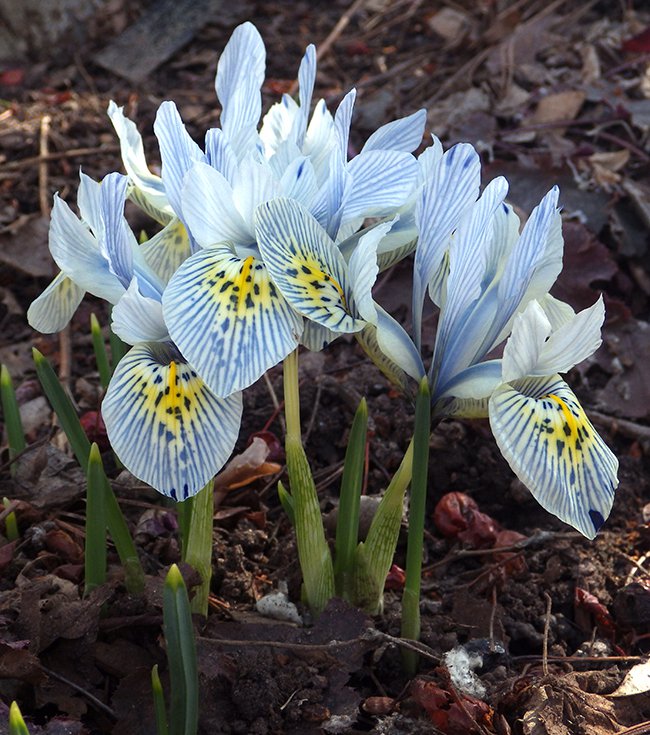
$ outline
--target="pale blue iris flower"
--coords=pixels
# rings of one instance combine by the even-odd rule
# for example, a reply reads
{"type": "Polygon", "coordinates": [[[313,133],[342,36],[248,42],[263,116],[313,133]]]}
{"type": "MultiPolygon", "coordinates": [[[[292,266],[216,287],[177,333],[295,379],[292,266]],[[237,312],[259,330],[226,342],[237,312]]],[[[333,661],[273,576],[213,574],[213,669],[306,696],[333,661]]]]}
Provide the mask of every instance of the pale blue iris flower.
{"type": "Polygon", "coordinates": [[[242,409],[241,394],[219,399],[210,391],[171,341],[162,317],[161,297],[165,285],[151,267],[123,215],[128,182],[126,177],[116,173],[107,175],[100,185],[82,173],[78,196],[81,219],[56,195],[52,212],[49,245],[52,256],[62,271],[57,281],[29,308],[28,319],[34,328],[44,331],[63,328],[78,305],[66,297],[66,293],[91,293],[113,304],[113,330],[125,341],[134,346],[116,367],[102,405],[102,413],[112,447],[123,463],[133,474],[174,499],[181,500],[199,491],[227,461],[238,435],[242,409]],[[55,315],[49,318],[46,308],[55,315]]]}
{"type": "MultiPolygon", "coordinates": [[[[214,392],[225,396],[245,388],[302,343],[321,348],[331,333],[318,331],[288,304],[267,271],[254,213],[261,204],[281,196],[304,206],[339,244],[359,230],[367,217],[388,218],[407,203],[418,183],[419,165],[410,152],[421,142],[425,118],[424,111],[382,127],[371,136],[360,153],[348,162],[349,129],[355,93],[347,94],[333,117],[321,100],[309,119],[316,69],[315,48],[308,47],[299,69],[299,104],[286,96],[268,112],[258,133],[265,64],[265,47],[256,29],[248,22],[237,28],[219,60],[215,89],[222,105],[221,127],[207,131],[204,151],[188,135],[173,102],[162,103],[154,128],[161,148],[162,178],[170,205],[190,233],[196,251],[174,273],[163,295],[164,319],[175,343],[214,392]]],[[[413,229],[394,239],[393,250],[414,238],[413,229]]]]}
{"type": "Polygon", "coordinates": [[[433,152],[414,213],[419,233],[414,266],[413,308],[414,340],[372,300],[371,289],[378,270],[375,252],[390,225],[382,225],[385,231],[361,239],[353,256],[345,260],[311,213],[285,198],[261,206],[257,213],[264,258],[278,288],[297,312],[325,327],[359,334],[381,368],[403,386],[405,374],[418,379],[426,374],[420,354],[422,317],[426,291],[440,309],[435,347],[428,372],[435,419],[453,416],[488,416],[499,447],[515,473],[525,483],[542,506],[592,539],[610,512],[617,483],[617,460],[594,430],[571,390],[558,375],[590,355],[600,345],[600,329],[604,315],[602,300],[576,316],[569,307],[547,295],[561,269],[563,246],[557,188],[552,189],[535,209],[520,234],[518,218],[505,200],[508,188],[504,178],[493,180],[477,200],[480,171],[478,157],[471,146],[460,144],[443,154],[433,152]],[[328,291],[314,291],[308,270],[314,263],[332,277],[328,291]],[[502,359],[486,359],[509,336],[502,359]]]}

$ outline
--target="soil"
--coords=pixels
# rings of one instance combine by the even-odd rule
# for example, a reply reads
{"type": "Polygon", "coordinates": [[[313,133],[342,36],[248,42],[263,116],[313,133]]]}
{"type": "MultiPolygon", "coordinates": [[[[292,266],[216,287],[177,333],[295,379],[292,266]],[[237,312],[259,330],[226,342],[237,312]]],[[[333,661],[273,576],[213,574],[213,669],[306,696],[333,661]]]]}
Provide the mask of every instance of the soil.
{"type": "MultiPolygon", "coordinates": [[[[485,180],[504,172],[512,183],[512,202],[527,214],[548,187],[559,180],[565,212],[566,267],[553,293],[581,309],[604,292],[608,313],[602,349],[567,377],[599,431],[620,459],[620,481],[612,516],[592,543],[540,508],[501,458],[486,421],[446,421],[432,435],[424,563],[420,672],[411,679],[401,669],[400,604],[406,543],[400,540],[381,615],[371,617],[337,599],[308,627],[274,621],[257,614],[255,601],[286,582],[290,598],[300,606],[300,575],[291,526],[277,499],[277,473],[228,492],[215,514],[213,570],[209,617],[195,620],[201,688],[200,733],[304,733],[594,735],[650,733],[650,685],[613,697],[625,675],[646,661],[650,646],[650,435],[649,220],[650,16],[643,3],[507,1],[422,3],[416,0],[335,2],[319,8],[308,2],[249,2],[216,16],[140,83],[128,82],[96,64],[97,51],[123,28],[146,16],[146,4],[113,2],[106,7],[82,46],[62,46],[36,64],[20,61],[0,67],[0,358],[12,372],[31,447],[11,469],[5,442],[0,461],[0,490],[17,511],[19,540],[0,539],[0,733],[7,732],[8,703],[17,699],[33,733],[155,734],[150,672],[156,662],[167,686],[161,591],[167,567],[180,559],[176,512],[162,497],[116,467],[108,449],[103,458],[136,540],[148,580],[144,596],[128,596],[116,555],[109,549],[110,582],[83,598],[84,477],[59,433],[35,376],[30,349],[34,345],[54,363],[83,416],[99,408],[101,393],[88,328],[91,311],[108,324],[106,305],[87,297],[63,335],[37,335],[26,325],[26,310],[54,272],[47,250],[47,217],[53,191],[72,203],[80,166],[96,179],[122,166],[105,108],[112,98],[139,124],[151,162],[158,156],[151,125],[160,102],[173,98],[195,139],[218,120],[213,83],[216,59],[237,22],[253,20],[269,51],[264,109],[290,88],[305,45],[323,46],[315,92],[333,106],[352,85],[360,89],[351,152],[380,124],[424,106],[429,110],[427,129],[449,145],[463,139],[478,145],[486,166],[485,180]],[[475,500],[478,513],[466,535],[443,536],[433,511],[447,492],[475,500]],[[477,676],[485,693],[464,693],[452,684],[446,654],[459,647],[482,658],[477,676]]],[[[301,356],[301,393],[305,443],[325,515],[335,509],[349,428],[361,396],[367,399],[371,424],[365,494],[376,497],[387,485],[412,437],[413,409],[366,359],[355,341],[342,338],[325,351],[301,356]]],[[[261,430],[282,437],[282,422],[274,403],[283,392],[280,367],[246,391],[244,418],[236,454],[261,430]]],[[[407,260],[384,274],[377,290],[379,300],[409,326],[407,260]]],[[[134,227],[151,227],[134,209],[128,211],[134,227]]],[[[436,323],[429,319],[424,336],[431,347],[436,323]]],[[[182,566],[188,585],[197,578],[191,567],[182,566]]],[[[101,427],[90,426],[91,439],[101,438],[101,427]]]]}

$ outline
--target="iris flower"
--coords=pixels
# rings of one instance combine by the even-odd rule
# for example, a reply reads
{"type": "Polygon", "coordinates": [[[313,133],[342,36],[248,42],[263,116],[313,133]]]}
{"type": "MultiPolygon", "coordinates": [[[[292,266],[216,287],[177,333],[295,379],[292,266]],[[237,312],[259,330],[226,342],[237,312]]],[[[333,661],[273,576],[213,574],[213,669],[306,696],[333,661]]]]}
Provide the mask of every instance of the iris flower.
{"type": "Polygon", "coordinates": [[[59,286],[52,287],[31,306],[28,316],[31,325],[38,329],[65,326],[74,311],[65,295],[74,290],[82,296],[86,291],[113,304],[113,330],[127,343],[134,345],[117,366],[102,405],[102,413],[112,447],[123,463],[133,474],[174,499],[183,500],[199,491],[226,462],[237,439],[242,411],[241,394],[219,399],[210,391],[170,339],[162,317],[161,296],[165,285],[151,267],[123,215],[128,179],[120,174],[110,174],[99,184],[82,173],[78,197],[81,219],[56,195],[52,213],[49,242],[51,254],[61,269],[59,283],[70,282],[67,292],[59,286]],[[46,299],[56,316],[49,321],[42,311],[46,299]]]}
{"type": "Polygon", "coordinates": [[[409,375],[417,379],[425,376],[420,334],[426,291],[440,309],[435,347],[428,372],[435,419],[451,416],[487,416],[503,456],[542,506],[592,539],[611,510],[617,479],[617,460],[594,430],[574,394],[559,375],[597,350],[604,313],[602,299],[579,315],[547,294],[561,269],[563,246],[557,188],[552,189],[534,210],[520,234],[519,220],[505,199],[509,187],[502,177],[491,182],[477,200],[480,171],[478,157],[472,147],[461,143],[443,154],[433,153],[415,214],[419,235],[414,264],[413,309],[415,340],[372,300],[371,288],[377,273],[376,250],[391,224],[382,225],[384,231],[361,238],[353,255],[347,261],[314,217],[300,205],[282,198],[258,207],[257,219],[265,262],[284,297],[299,313],[323,326],[372,337],[368,341],[384,355],[380,365],[389,376],[409,375]],[[328,289],[320,289],[307,271],[315,265],[329,277],[328,289]],[[509,336],[501,359],[486,359],[509,336]]]}
{"type": "MultiPolygon", "coordinates": [[[[308,118],[316,70],[315,47],[308,47],[299,69],[299,104],[286,96],[268,112],[258,133],[265,62],[264,44],[253,24],[246,23],[236,29],[219,61],[215,87],[222,106],[221,127],[207,131],[204,151],[188,136],[173,102],[162,103],[154,128],[160,144],[164,187],[172,209],[187,228],[196,251],[176,270],[163,294],[164,319],[174,342],[216,394],[226,396],[245,388],[294,350],[300,341],[321,348],[329,335],[316,330],[312,322],[305,332],[305,320],[287,302],[268,273],[254,215],[260,205],[281,195],[306,207],[339,244],[358,231],[366,217],[388,218],[407,202],[418,182],[418,164],[410,152],[421,142],[425,116],[424,110],[380,128],[371,136],[360,153],[348,162],[348,138],[355,93],[348,93],[332,117],[322,100],[308,118]]],[[[414,236],[407,231],[392,244],[395,250],[414,236]]],[[[314,270],[314,279],[325,276],[314,270]]]]}

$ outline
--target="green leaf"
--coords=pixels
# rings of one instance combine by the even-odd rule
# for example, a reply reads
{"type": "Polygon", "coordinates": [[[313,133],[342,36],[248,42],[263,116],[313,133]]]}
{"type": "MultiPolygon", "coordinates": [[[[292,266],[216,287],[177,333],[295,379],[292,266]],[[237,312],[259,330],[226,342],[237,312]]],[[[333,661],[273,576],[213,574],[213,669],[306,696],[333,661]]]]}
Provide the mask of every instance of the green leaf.
{"type": "MultiPolygon", "coordinates": [[[[85,433],[70,399],[62,387],[56,374],[46,358],[38,350],[33,349],[37,375],[45,393],[55,412],[62,428],[82,469],[87,473],[90,453],[90,443],[85,433]]],[[[144,590],[144,573],[132,538],[125,520],[109,482],[105,478],[104,497],[106,520],[109,531],[114,542],[125,573],[125,583],[130,593],[138,594],[144,590]]]]}
{"type": "Polygon", "coordinates": [[[9,712],[9,735],[29,735],[29,731],[25,723],[17,703],[14,700],[11,704],[9,712]]]}
{"type": "Polygon", "coordinates": [[[105,489],[108,483],[104,470],[100,453],[97,444],[93,442],[90,452],[87,474],[87,489],[86,522],[85,526],[86,534],[84,559],[85,563],[85,582],[84,595],[88,593],[106,581],[107,560],[106,547],[106,524],[105,489]]]}
{"type": "Polygon", "coordinates": [[[183,540],[183,560],[195,568],[201,578],[201,585],[196,589],[192,604],[192,610],[207,617],[212,564],[213,534],[214,500],[213,481],[211,480],[193,499],[187,535],[183,540]]]}
{"type": "Polygon", "coordinates": [[[278,494],[280,502],[284,510],[287,515],[292,526],[295,528],[295,516],[294,501],[291,495],[280,480],[278,483],[278,494]]]}
{"type": "Polygon", "coordinates": [[[166,578],[163,593],[163,626],[166,643],[170,674],[171,695],[170,712],[170,735],[195,735],[198,727],[198,673],[196,651],[189,601],[186,588],[178,567],[174,564],[170,568],[166,578]]]}
{"type": "Polygon", "coordinates": [[[156,664],[152,667],[151,674],[152,692],[153,696],[157,735],[168,735],[169,730],[166,709],[166,705],[162,686],[158,672],[158,665],[156,664]]]}
{"type": "Polygon", "coordinates": [[[355,562],[354,581],[354,601],[356,605],[373,614],[378,613],[382,605],[384,583],[392,563],[397,545],[403,514],[403,505],[405,493],[412,476],[413,442],[411,442],[398,469],[383,496],[373,518],[366,540],[357,547],[355,562]]]}
{"type": "MultiPolygon", "coordinates": [[[[26,448],[26,442],[22,423],[13,385],[10,374],[6,366],[4,364],[0,366],[0,399],[2,406],[4,421],[7,433],[9,448],[9,456],[11,460],[26,448]]],[[[15,467],[12,465],[12,474],[15,473],[15,467]]]]}
{"type": "Polygon", "coordinates": [[[368,417],[367,405],[364,397],[360,403],[354,418],[349,437],[344,466],[337,519],[334,572],[337,595],[350,600],[352,593],[351,587],[353,576],[354,559],[358,540],[360,501],[363,481],[368,417]]]}

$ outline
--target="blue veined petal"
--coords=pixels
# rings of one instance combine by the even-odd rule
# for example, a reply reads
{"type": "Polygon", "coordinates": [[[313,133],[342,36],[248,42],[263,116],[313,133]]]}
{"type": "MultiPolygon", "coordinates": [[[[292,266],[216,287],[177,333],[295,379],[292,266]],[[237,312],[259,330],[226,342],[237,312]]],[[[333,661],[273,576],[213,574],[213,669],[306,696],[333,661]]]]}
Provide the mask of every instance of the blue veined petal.
{"type": "Polygon", "coordinates": [[[189,258],[173,276],[163,295],[163,314],[172,339],[210,388],[218,395],[226,396],[249,386],[265,372],[285,358],[298,344],[304,321],[289,305],[271,280],[263,263],[251,256],[244,259],[237,257],[226,247],[217,247],[198,252],[189,258]]]}
{"type": "Polygon", "coordinates": [[[143,295],[140,290],[137,276],[134,276],[125,294],[114,307],[111,314],[113,332],[127,344],[133,345],[143,342],[169,341],[168,331],[163,319],[161,300],[143,295]]]}
{"type": "Polygon", "coordinates": [[[205,163],[197,163],[187,174],[182,195],[182,205],[185,221],[193,236],[202,248],[225,242],[248,244],[254,242],[254,235],[236,208],[234,201],[232,188],[223,175],[205,163]]]}
{"type": "Polygon", "coordinates": [[[334,125],[336,132],[339,157],[341,161],[346,162],[348,158],[348,151],[349,135],[353,110],[356,98],[356,89],[352,88],[345,96],[340,103],[335,113],[334,120],[334,125]]]}
{"type": "Polygon", "coordinates": [[[348,262],[348,286],[351,292],[357,312],[367,321],[374,323],[376,312],[376,307],[372,297],[372,289],[376,281],[378,273],[377,253],[378,245],[384,236],[389,232],[393,225],[400,218],[396,216],[393,220],[381,223],[365,232],[360,239],[348,262]]]}
{"type": "Polygon", "coordinates": [[[553,330],[555,330],[573,319],[575,313],[570,305],[554,297],[547,293],[543,297],[538,300],[551,324],[553,330]]]}
{"type": "MultiPolygon", "coordinates": [[[[553,189],[531,215],[531,219],[539,221],[538,214],[545,215],[539,210],[546,201],[546,220],[542,226],[542,230],[546,230],[546,238],[542,236],[539,227],[532,238],[527,223],[522,233],[506,254],[507,258],[495,276],[498,297],[493,324],[485,337],[485,342],[481,349],[485,354],[507,337],[511,330],[514,316],[532,300],[543,300],[561,271],[563,250],[562,224],[559,210],[550,208],[554,193],[553,189]],[[513,267],[518,255],[528,246],[528,256],[524,255],[523,261],[513,267]],[[509,286],[503,286],[504,279],[509,282],[509,286]],[[539,241],[535,242],[535,237],[541,237],[539,241]]],[[[500,224],[497,217],[497,229],[500,224]]]]}
{"type": "Polygon", "coordinates": [[[300,106],[294,119],[291,134],[292,138],[300,148],[303,143],[305,136],[315,81],[317,60],[316,49],[314,45],[310,43],[306,50],[300,65],[298,77],[299,81],[299,92],[300,106]]]}
{"type": "Polygon", "coordinates": [[[420,354],[407,333],[401,325],[380,306],[376,305],[376,314],[373,322],[376,328],[376,340],[381,350],[390,360],[396,364],[407,374],[419,381],[426,374],[420,354]]]}
{"type": "Polygon", "coordinates": [[[52,256],[59,267],[78,287],[112,303],[116,303],[126,290],[116,276],[110,271],[108,262],[100,250],[97,242],[88,229],[59,197],[55,195],[49,230],[49,246],[52,256]]]}
{"type": "Polygon", "coordinates": [[[443,155],[443,147],[441,141],[434,135],[432,135],[432,145],[426,148],[417,158],[420,171],[420,183],[423,184],[430,180],[434,173],[434,171],[443,155]]]}
{"type": "MultiPolygon", "coordinates": [[[[552,188],[533,211],[526,223],[520,237],[509,258],[498,286],[498,294],[502,319],[506,321],[515,311],[521,302],[534,274],[535,269],[541,262],[545,254],[545,245],[553,225],[557,226],[558,216],[557,203],[559,195],[559,190],[557,186],[552,188]]],[[[560,260],[558,272],[562,265],[560,260]]]]}
{"type": "Polygon", "coordinates": [[[318,193],[318,187],[313,166],[310,160],[307,157],[301,156],[292,161],[285,170],[280,181],[280,190],[282,196],[298,201],[308,209],[315,200],[318,193]]]}
{"type": "Polygon", "coordinates": [[[304,322],[304,328],[299,343],[311,351],[316,352],[323,350],[336,339],[341,336],[341,333],[330,330],[313,321],[306,319],[304,322]]]}
{"type": "Polygon", "coordinates": [[[162,493],[178,501],[196,494],[225,464],[232,451],[239,432],[242,410],[241,393],[225,398],[219,398],[212,394],[193,369],[171,344],[145,343],[134,346],[119,363],[109,385],[102,407],[102,413],[111,445],[122,462],[130,472],[162,493]]]}
{"type": "Polygon", "coordinates": [[[162,166],[162,177],[167,197],[173,210],[178,217],[184,221],[182,209],[181,194],[185,176],[194,163],[205,160],[205,156],[198,145],[194,142],[187,132],[175,104],[170,101],[165,101],[159,107],[154,124],[154,131],[159,143],[162,166]]]}
{"type": "Polygon", "coordinates": [[[437,385],[444,385],[453,375],[469,366],[483,338],[482,310],[474,308],[482,292],[483,278],[487,261],[488,247],[492,239],[495,211],[504,199],[508,189],[507,181],[501,176],[489,183],[480,199],[462,219],[456,231],[453,244],[449,251],[449,272],[444,307],[441,311],[431,371],[437,385]]]}
{"type": "Polygon", "coordinates": [[[357,217],[390,216],[404,204],[413,191],[418,177],[418,167],[416,159],[410,154],[397,151],[386,151],[373,150],[360,154],[349,162],[347,169],[350,175],[343,198],[343,210],[342,223],[357,217]]]}
{"type": "Polygon", "coordinates": [[[81,220],[88,226],[100,242],[104,235],[104,225],[102,220],[101,205],[101,183],[96,181],[87,175],[82,171],[80,171],[80,181],[77,194],[77,203],[81,220]]]}
{"type": "Polygon", "coordinates": [[[420,347],[422,313],[426,289],[438,270],[448,247],[451,234],[458,226],[463,215],[478,197],[480,181],[480,158],[470,144],[458,144],[449,149],[442,157],[425,182],[424,187],[417,203],[415,217],[420,234],[415,256],[412,304],[415,342],[420,347]]]}
{"type": "Polygon", "coordinates": [[[408,380],[406,374],[401,367],[388,358],[379,346],[377,339],[377,328],[372,324],[367,324],[362,331],[355,333],[356,339],[364,351],[385,377],[402,391],[406,391],[408,380]]]}
{"type": "Polygon", "coordinates": [[[502,373],[502,360],[496,359],[483,362],[470,366],[456,375],[445,385],[438,388],[432,398],[433,402],[451,397],[460,399],[479,400],[489,397],[496,387],[503,382],[502,373]]]}
{"type": "Polygon", "coordinates": [[[239,158],[245,153],[256,131],[261,112],[261,87],[264,81],[266,52],[260,34],[252,23],[246,22],[237,27],[233,33],[219,60],[215,84],[216,92],[222,106],[220,121],[221,127],[239,158]]]}
{"type": "Polygon", "coordinates": [[[151,173],[146,162],[142,138],[135,124],[124,115],[123,108],[118,106],[111,100],[108,107],[108,115],[119,138],[122,159],[125,169],[131,180],[151,208],[157,211],[166,213],[167,217],[172,216],[172,211],[168,201],[164,186],[161,178],[151,173]]]}
{"type": "Polygon", "coordinates": [[[523,312],[515,317],[512,333],[504,349],[503,360],[503,380],[509,382],[518,378],[529,377],[541,377],[558,372],[565,372],[594,353],[601,344],[601,329],[605,316],[604,303],[601,296],[593,306],[573,315],[571,319],[552,331],[551,323],[538,301],[531,301],[523,312]]]}
{"type": "Polygon", "coordinates": [[[617,477],[618,461],[596,432],[570,388],[559,376],[524,379],[500,386],[491,397],[489,405],[490,424],[501,452],[515,473],[542,506],[589,538],[593,538],[610,513],[618,481],[617,477]]]}
{"type": "MultiPolygon", "coordinates": [[[[380,273],[387,269],[392,265],[400,261],[415,250],[417,242],[418,234],[414,219],[412,207],[405,212],[398,210],[399,218],[394,223],[389,232],[384,235],[377,248],[377,259],[380,273]]],[[[349,261],[360,240],[364,235],[383,223],[379,222],[356,232],[349,237],[337,244],[346,261],[349,261]]]]}
{"type": "Polygon", "coordinates": [[[329,174],[327,180],[321,185],[318,194],[310,208],[311,212],[321,225],[326,229],[328,234],[332,239],[336,238],[339,231],[343,210],[341,205],[345,191],[349,187],[350,175],[343,160],[337,155],[331,155],[329,162],[329,174]]]}
{"type": "Polygon", "coordinates": [[[322,185],[328,174],[328,161],[337,144],[337,136],[332,115],[327,108],[325,101],[321,99],[316,105],[307,129],[302,150],[304,154],[308,155],[314,167],[319,185],[322,185]]]}
{"type": "Polygon", "coordinates": [[[85,292],[61,271],[53,280],[45,290],[30,306],[27,313],[27,321],[33,329],[43,333],[54,333],[62,330],[69,322],[81,302],[85,292]]]}
{"type": "Polygon", "coordinates": [[[118,173],[111,173],[103,179],[100,192],[101,196],[100,203],[102,221],[104,228],[103,237],[100,241],[100,246],[108,261],[110,269],[126,289],[130,283],[133,272],[133,258],[134,250],[137,246],[137,242],[124,217],[124,206],[128,181],[126,177],[118,173]]]}
{"type": "Polygon", "coordinates": [[[145,261],[163,283],[166,284],[177,269],[191,254],[191,244],[185,227],[179,219],[174,218],[166,227],[140,246],[140,250],[145,261]]]}
{"type": "Polygon", "coordinates": [[[266,159],[273,174],[277,179],[281,179],[288,167],[298,159],[302,159],[304,157],[299,147],[291,140],[286,139],[282,141],[269,159],[266,159]]]}
{"type": "Polygon", "coordinates": [[[238,169],[233,186],[233,199],[235,206],[240,213],[250,233],[250,242],[255,242],[254,225],[255,211],[259,205],[281,194],[280,185],[266,160],[256,160],[252,154],[242,160],[238,169]]]}
{"type": "Polygon", "coordinates": [[[306,209],[293,200],[278,198],[262,205],[257,211],[257,240],[267,268],[274,282],[292,307],[308,318],[331,330],[348,333],[357,331],[363,327],[363,321],[356,318],[351,301],[351,294],[346,283],[346,264],[338,249],[320,225],[306,209]]]}
{"type": "Polygon", "coordinates": [[[287,142],[298,148],[294,140],[290,138],[292,128],[299,110],[298,104],[288,95],[284,94],[281,101],[273,104],[264,116],[260,130],[259,137],[264,149],[264,154],[267,159],[271,159],[282,145],[287,142]]]}
{"type": "Polygon", "coordinates": [[[410,153],[416,149],[422,142],[426,120],[426,110],[422,109],[410,115],[391,122],[382,126],[370,136],[363,147],[361,152],[366,152],[372,150],[396,150],[410,153]]]}
{"type": "Polygon", "coordinates": [[[234,180],[238,165],[237,158],[225,135],[221,129],[217,128],[211,128],[206,132],[205,141],[205,152],[206,162],[213,168],[223,175],[226,180],[232,185],[234,180]]]}

